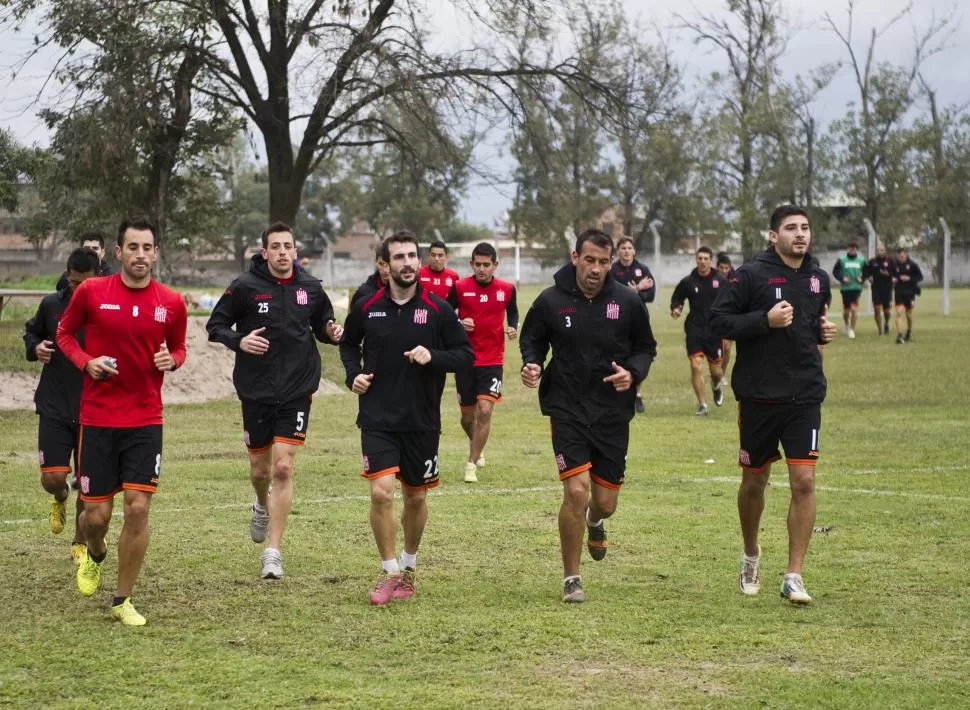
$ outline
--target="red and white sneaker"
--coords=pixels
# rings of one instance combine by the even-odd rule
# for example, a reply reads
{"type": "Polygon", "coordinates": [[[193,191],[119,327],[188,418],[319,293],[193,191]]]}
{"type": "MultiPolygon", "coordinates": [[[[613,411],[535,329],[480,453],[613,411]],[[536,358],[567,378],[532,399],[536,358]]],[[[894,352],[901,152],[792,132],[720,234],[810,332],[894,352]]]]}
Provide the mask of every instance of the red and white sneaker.
{"type": "Polygon", "coordinates": [[[391,601],[400,579],[400,575],[394,574],[390,574],[382,570],[375,586],[370,592],[370,601],[372,605],[385,605],[391,601]]]}

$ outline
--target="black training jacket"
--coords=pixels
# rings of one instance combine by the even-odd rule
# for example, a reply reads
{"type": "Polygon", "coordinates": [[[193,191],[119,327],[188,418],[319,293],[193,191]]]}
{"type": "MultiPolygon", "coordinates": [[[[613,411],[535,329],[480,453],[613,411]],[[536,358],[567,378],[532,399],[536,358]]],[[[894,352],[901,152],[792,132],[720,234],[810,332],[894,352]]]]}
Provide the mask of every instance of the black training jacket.
{"type": "Polygon", "coordinates": [[[870,278],[874,287],[888,288],[892,285],[893,275],[893,261],[887,256],[883,257],[875,257],[868,261],[863,271],[864,278],[870,278]]]}
{"type": "Polygon", "coordinates": [[[736,341],[736,356],[732,377],[732,388],[737,399],[773,402],[821,403],[825,398],[827,385],[822,366],[822,357],[819,349],[821,320],[831,299],[829,275],[807,254],[799,270],[793,269],[785,264],[772,248],[763,252],[736,270],[737,281],[729,284],[719,293],[712,309],[710,323],[712,332],[724,338],[736,341]],[[794,311],[794,321],[788,328],[768,328],[767,312],[781,300],[789,301],[794,311]]]}
{"type": "Polygon", "coordinates": [[[258,254],[253,257],[250,270],[236,278],[218,301],[206,326],[210,341],[222,343],[236,352],[233,380],[239,399],[268,403],[285,402],[310,395],[318,389],[321,375],[321,360],[314,338],[322,342],[331,344],[326,331],[326,324],[334,319],[333,307],[319,280],[298,267],[294,268],[292,281],[284,284],[272,276],[264,258],[258,254]],[[244,336],[261,327],[267,328],[260,335],[270,341],[269,351],[262,355],[251,355],[240,350],[240,342],[244,336]]]}
{"type": "Polygon", "coordinates": [[[635,386],[621,393],[602,379],[613,374],[612,361],[630,371],[637,385],[645,378],[656,355],[656,344],[643,303],[633,291],[607,274],[604,289],[591,301],[581,294],[576,281],[576,268],[570,263],[555,273],[555,285],[544,290],[535,301],[526,316],[520,336],[520,348],[523,364],[544,365],[550,346],[553,357],[543,371],[539,391],[541,413],[554,419],[571,421],[586,425],[628,422],[634,414],[635,386]]]}
{"type": "Polygon", "coordinates": [[[671,298],[670,311],[683,307],[686,300],[689,304],[689,311],[684,322],[684,332],[703,336],[709,333],[709,321],[710,311],[720,291],[726,286],[726,282],[713,267],[706,277],[701,276],[695,268],[679,282],[674,291],[671,298]]]}
{"type": "Polygon", "coordinates": [[[374,374],[368,392],[359,396],[357,424],[361,429],[393,432],[441,431],[440,404],[445,384],[445,373],[470,369],[473,365],[474,355],[465,332],[452,306],[417,284],[415,296],[401,306],[392,300],[387,286],[356,303],[348,313],[343,340],[340,345],[340,356],[346,372],[346,384],[349,389],[359,374],[374,374]],[[420,345],[431,351],[431,361],[426,366],[410,362],[404,353],[420,345]]]}
{"type": "Polygon", "coordinates": [[[651,303],[655,300],[656,294],[656,281],[648,267],[635,259],[631,263],[629,267],[624,267],[619,260],[615,261],[610,270],[613,278],[621,284],[627,285],[631,282],[639,282],[648,277],[654,281],[654,285],[648,289],[635,292],[644,304],[651,303]]]}
{"type": "Polygon", "coordinates": [[[893,261],[892,270],[893,277],[896,279],[895,284],[895,293],[902,295],[914,294],[918,295],[922,292],[919,284],[923,279],[923,274],[918,264],[909,257],[905,262],[893,261]],[[899,278],[903,275],[909,275],[910,281],[903,281],[899,278]]]}
{"type": "MultiPolygon", "coordinates": [[[[37,414],[61,421],[72,422],[78,421],[83,374],[55,345],[51,361],[44,365],[34,399],[37,414]]],[[[72,296],[68,287],[43,298],[34,317],[26,322],[24,338],[27,361],[37,361],[36,346],[44,340],[54,341],[58,323],[72,296]]],[[[77,337],[83,348],[83,334],[77,337]]]]}
{"type": "Polygon", "coordinates": [[[381,281],[379,272],[375,270],[356,290],[350,302],[349,308],[353,308],[355,304],[374,295],[383,285],[381,281]]]}

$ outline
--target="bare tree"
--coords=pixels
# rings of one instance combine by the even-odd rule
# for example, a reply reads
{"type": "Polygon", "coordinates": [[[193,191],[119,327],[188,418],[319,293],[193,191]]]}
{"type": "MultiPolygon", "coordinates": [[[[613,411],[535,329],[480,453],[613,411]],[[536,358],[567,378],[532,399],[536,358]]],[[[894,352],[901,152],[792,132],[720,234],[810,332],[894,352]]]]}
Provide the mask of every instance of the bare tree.
{"type": "Polygon", "coordinates": [[[875,57],[877,43],[888,31],[910,15],[913,3],[908,4],[880,28],[872,27],[867,34],[868,40],[861,48],[857,46],[854,22],[855,0],[848,0],[845,24],[840,24],[827,12],[822,19],[844,46],[848,59],[847,63],[858,91],[858,106],[834,126],[834,131],[844,145],[848,163],[844,172],[849,178],[849,190],[865,203],[867,216],[878,232],[882,194],[880,179],[892,148],[900,143],[894,133],[902,128],[904,120],[915,100],[913,89],[921,67],[931,57],[945,49],[953,30],[952,15],[940,18],[934,15],[925,30],[913,29],[913,44],[911,56],[907,63],[900,65],[877,61],[875,57]]]}

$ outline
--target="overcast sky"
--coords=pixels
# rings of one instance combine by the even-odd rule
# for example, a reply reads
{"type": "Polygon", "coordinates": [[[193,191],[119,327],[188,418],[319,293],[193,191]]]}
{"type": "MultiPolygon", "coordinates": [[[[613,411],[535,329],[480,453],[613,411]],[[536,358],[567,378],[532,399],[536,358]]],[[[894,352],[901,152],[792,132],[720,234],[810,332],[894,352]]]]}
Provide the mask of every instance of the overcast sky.
{"type": "MultiPolygon", "coordinates": [[[[964,16],[957,1],[939,0],[913,0],[911,13],[878,40],[875,60],[907,62],[912,53],[914,28],[920,32],[936,18],[953,14],[957,18],[949,49],[926,62],[923,73],[930,85],[936,88],[942,104],[962,104],[970,101],[970,19],[964,16]]],[[[8,128],[24,143],[47,144],[48,136],[30,103],[40,89],[53,59],[41,56],[14,80],[9,78],[14,62],[30,48],[31,39],[0,32],[0,64],[8,78],[0,84],[0,126],[8,128]]],[[[643,25],[658,25],[670,41],[676,62],[685,70],[687,87],[697,87],[697,79],[725,66],[720,56],[703,47],[692,46],[687,31],[677,29],[677,12],[689,18],[704,14],[722,14],[727,0],[623,0],[629,16],[639,18],[643,25]]],[[[787,53],[781,64],[787,77],[806,72],[820,64],[844,57],[844,50],[837,38],[823,26],[822,15],[828,11],[844,27],[848,0],[785,0],[784,6],[794,28],[787,53]]],[[[462,216],[471,222],[493,225],[511,204],[512,186],[476,183],[463,204],[462,216]]],[[[882,29],[886,22],[906,6],[905,0],[856,0],[855,32],[857,51],[864,51],[871,27],[882,29]]],[[[852,78],[844,72],[817,100],[812,112],[824,121],[840,116],[855,97],[852,78]]],[[[501,157],[499,148],[482,151],[482,159],[492,172],[507,172],[510,168],[508,158],[501,157]]]]}

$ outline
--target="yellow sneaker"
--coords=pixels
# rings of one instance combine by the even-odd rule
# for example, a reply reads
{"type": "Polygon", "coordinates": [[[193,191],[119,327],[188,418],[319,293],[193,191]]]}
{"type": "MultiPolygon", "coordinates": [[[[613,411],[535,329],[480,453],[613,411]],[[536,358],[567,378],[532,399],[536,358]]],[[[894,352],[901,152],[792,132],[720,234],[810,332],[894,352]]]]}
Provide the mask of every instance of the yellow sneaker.
{"type": "Polygon", "coordinates": [[[71,552],[75,567],[79,567],[87,556],[87,549],[85,543],[73,543],[71,547],[71,552]]]}
{"type": "Polygon", "coordinates": [[[123,603],[111,607],[111,614],[113,618],[119,621],[126,626],[140,627],[146,625],[146,620],[133,606],[129,598],[126,598],[123,603]]]}
{"type": "Polygon", "coordinates": [[[100,583],[101,571],[103,563],[95,562],[85,550],[85,555],[77,570],[76,576],[77,586],[80,593],[84,596],[92,596],[98,588],[100,583]]]}
{"type": "Polygon", "coordinates": [[[49,516],[50,529],[53,534],[58,535],[63,531],[66,521],[66,510],[67,498],[63,501],[58,501],[52,498],[49,516]]]}

